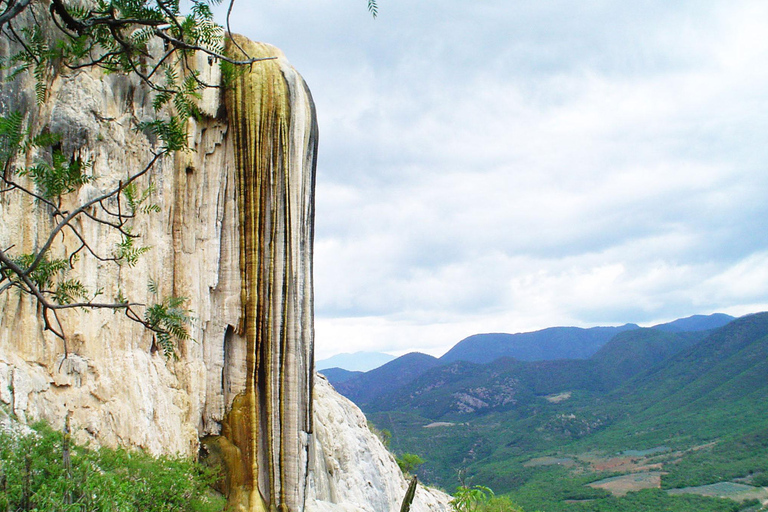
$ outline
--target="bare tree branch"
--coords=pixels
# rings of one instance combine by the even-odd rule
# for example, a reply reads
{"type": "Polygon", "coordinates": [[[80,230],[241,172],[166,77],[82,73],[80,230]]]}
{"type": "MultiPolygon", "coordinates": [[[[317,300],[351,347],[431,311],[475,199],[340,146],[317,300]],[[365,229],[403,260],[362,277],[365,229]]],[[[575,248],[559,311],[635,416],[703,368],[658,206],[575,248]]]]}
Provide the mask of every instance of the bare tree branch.
{"type": "Polygon", "coordinates": [[[2,29],[4,25],[17,16],[27,7],[31,0],[20,0],[17,2],[9,2],[9,6],[0,16],[0,29],[2,29]]]}
{"type": "Polygon", "coordinates": [[[115,189],[102,195],[88,201],[65,216],[63,220],[56,226],[52,230],[48,238],[39,251],[37,257],[30,266],[28,271],[34,271],[50,248],[55,238],[61,230],[75,218],[84,212],[93,205],[108,198],[120,193],[126,186],[148,172],[154,165],[159,158],[166,153],[162,152],[156,154],[144,169],[130,177],[126,182],[122,183],[115,189]]]}
{"type": "Polygon", "coordinates": [[[155,34],[162,39],[164,39],[177,48],[182,49],[200,51],[218,59],[220,59],[234,65],[248,65],[257,62],[277,59],[277,57],[252,58],[244,60],[235,60],[216,52],[201,46],[190,44],[172,37],[160,30],[155,30],[155,34]]]}

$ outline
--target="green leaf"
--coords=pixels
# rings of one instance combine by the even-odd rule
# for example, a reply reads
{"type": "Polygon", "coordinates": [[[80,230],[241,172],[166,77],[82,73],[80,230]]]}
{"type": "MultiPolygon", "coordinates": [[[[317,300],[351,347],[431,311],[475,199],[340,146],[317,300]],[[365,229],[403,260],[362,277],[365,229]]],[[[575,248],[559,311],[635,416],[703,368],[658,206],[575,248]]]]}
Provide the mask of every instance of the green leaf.
{"type": "Polygon", "coordinates": [[[121,240],[117,245],[116,257],[119,262],[123,262],[131,267],[135,266],[141,256],[152,248],[149,247],[134,247],[134,240],[135,236],[132,233],[130,228],[126,228],[121,240]]]}

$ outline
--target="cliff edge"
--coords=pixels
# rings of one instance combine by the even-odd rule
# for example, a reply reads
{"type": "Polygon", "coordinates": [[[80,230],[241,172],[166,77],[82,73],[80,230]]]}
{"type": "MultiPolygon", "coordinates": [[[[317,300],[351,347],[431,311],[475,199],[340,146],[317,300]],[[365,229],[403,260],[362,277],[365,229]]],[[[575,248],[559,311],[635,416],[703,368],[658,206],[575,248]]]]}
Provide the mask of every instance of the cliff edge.
{"type": "MultiPolygon", "coordinates": [[[[225,96],[215,87],[204,90],[198,104],[203,116],[186,120],[189,149],[157,161],[137,183],[157,209],[130,220],[131,231],[148,251],[132,265],[109,264],[97,258],[81,257],[71,263],[86,287],[108,297],[126,296],[148,305],[155,295],[186,297],[185,306],[194,313],[189,338],[176,347],[176,358],[165,358],[152,334],[119,312],[99,310],[68,310],[58,314],[64,340],[47,331],[33,297],[11,291],[0,294],[0,407],[20,422],[43,420],[60,429],[69,416],[74,439],[80,443],[141,448],[150,452],[195,456],[202,451],[221,450],[227,470],[231,510],[396,511],[408,485],[388,452],[368,430],[361,412],[313,373],[312,248],[317,127],[310,91],[279,50],[239,38],[241,48],[274,58],[254,65],[225,96]]],[[[63,207],[73,209],[116,185],[150,163],[161,142],[136,126],[153,118],[152,92],[135,77],[80,70],[53,76],[45,102],[35,102],[33,78],[20,76],[0,89],[0,113],[25,112],[24,125],[32,134],[47,129],[62,136],[61,153],[88,163],[93,180],[61,198],[63,207]]],[[[0,195],[0,244],[21,253],[35,253],[54,224],[46,206],[21,193],[0,195]]],[[[95,253],[112,254],[120,240],[112,229],[83,217],[77,221],[95,253]]],[[[449,510],[446,494],[419,489],[412,511],[449,510]]],[[[204,83],[221,83],[218,62],[199,54],[193,62],[204,83]]],[[[80,242],[70,233],[62,232],[52,253],[71,254],[80,242]]],[[[9,42],[0,40],[0,54],[10,55],[9,42]]]]}

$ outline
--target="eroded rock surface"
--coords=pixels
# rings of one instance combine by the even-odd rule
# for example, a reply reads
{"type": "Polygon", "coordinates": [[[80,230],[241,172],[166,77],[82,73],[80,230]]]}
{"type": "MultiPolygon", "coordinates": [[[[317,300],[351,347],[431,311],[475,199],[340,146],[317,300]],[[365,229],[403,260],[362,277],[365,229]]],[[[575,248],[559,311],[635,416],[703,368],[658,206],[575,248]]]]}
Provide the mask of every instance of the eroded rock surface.
{"type": "MultiPolygon", "coordinates": [[[[198,454],[201,439],[220,439],[233,455],[233,509],[324,510],[397,511],[407,485],[391,456],[368,430],[363,415],[322,380],[317,386],[312,416],[312,308],[311,253],[316,127],[308,89],[278,50],[242,41],[251,50],[279,57],[258,69],[259,77],[229,98],[240,106],[225,108],[218,92],[206,90],[201,101],[202,119],[188,121],[190,150],[158,161],[138,184],[141,190],[154,186],[149,199],[160,211],[139,216],[130,226],[140,245],[152,248],[132,268],[80,257],[73,270],[87,288],[112,301],[119,293],[145,304],[167,295],[184,296],[194,316],[189,340],[177,347],[178,359],[165,359],[148,331],[117,312],[71,310],[59,314],[67,343],[46,331],[33,298],[13,292],[0,293],[0,405],[5,413],[27,423],[43,419],[60,429],[69,415],[75,441],[97,445],[136,447],[155,453],[198,454]],[[158,298],[147,287],[150,278],[156,284],[158,298]]],[[[150,93],[136,78],[83,71],[54,78],[47,101],[36,106],[31,78],[19,78],[0,89],[0,109],[4,115],[17,109],[27,113],[25,124],[34,134],[47,127],[63,135],[62,151],[90,162],[94,180],[62,199],[69,209],[112,188],[149,163],[162,143],[135,127],[153,116],[150,93]]],[[[22,194],[4,194],[0,196],[0,244],[18,254],[35,252],[52,227],[48,211],[22,194]]],[[[98,254],[112,256],[120,237],[112,230],[84,219],[78,224],[98,254]]],[[[418,490],[413,511],[448,510],[446,495],[418,490]]],[[[217,63],[201,56],[195,64],[205,82],[214,83],[219,79],[217,63]]],[[[66,233],[55,247],[53,257],[75,249],[79,241],[66,233]]],[[[0,53],[8,55],[7,42],[0,41],[0,53]]]]}
{"type": "MultiPolygon", "coordinates": [[[[307,511],[326,512],[359,511],[367,512],[398,511],[408,486],[393,456],[370,430],[365,417],[358,407],[335,391],[324,376],[317,374],[315,380],[314,398],[315,442],[314,462],[310,476],[310,492],[314,500],[308,503],[307,511]]],[[[419,485],[411,508],[412,512],[427,512],[448,511],[450,497],[439,491],[419,485]]]]}

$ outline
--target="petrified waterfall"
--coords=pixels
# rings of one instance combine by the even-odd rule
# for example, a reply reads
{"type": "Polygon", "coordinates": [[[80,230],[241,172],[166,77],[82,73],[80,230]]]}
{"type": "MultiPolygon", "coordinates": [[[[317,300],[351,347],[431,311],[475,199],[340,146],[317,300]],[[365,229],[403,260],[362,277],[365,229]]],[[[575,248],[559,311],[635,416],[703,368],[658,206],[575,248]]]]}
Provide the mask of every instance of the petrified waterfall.
{"type": "MultiPolygon", "coordinates": [[[[85,257],[76,262],[73,271],[91,290],[102,289],[106,298],[121,291],[138,302],[152,302],[146,279],[152,277],[162,295],[184,296],[195,318],[189,329],[193,339],[178,345],[178,359],[166,359],[153,348],[152,335],[133,321],[109,311],[69,311],[60,313],[69,348],[65,356],[62,341],[44,330],[34,299],[19,293],[0,294],[0,424],[11,416],[25,423],[44,420],[60,430],[69,416],[74,441],[85,444],[137,448],[156,454],[204,455],[225,467],[223,486],[231,511],[333,512],[396,512],[408,486],[394,460],[368,428],[363,413],[320,378],[312,389],[312,258],[314,176],[317,130],[311,97],[302,79],[277,49],[237,38],[237,44],[252,57],[279,57],[248,66],[225,95],[226,108],[222,107],[220,89],[204,89],[199,106],[204,115],[188,121],[190,150],[157,162],[139,185],[141,189],[154,185],[151,200],[161,211],[136,217],[131,226],[150,250],[130,269],[85,257]]],[[[92,162],[94,180],[63,199],[68,209],[115,186],[150,160],[159,142],[136,128],[136,121],[155,118],[151,92],[137,77],[87,70],[56,75],[44,104],[35,103],[33,75],[23,75],[0,86],[0,105],[5,113],[23,109],[33,134],[45,128],[63,135],[62,150],[92,162]]],[[[49,213],[29,199],[6,193],[0,200],[0,245],[31,253],[50,228],[49,213]]],[[[112,255],[116,243],[111,229],[82,220],[97,254],[112,255]]],[[[418,488],[412,511],[447,512],[449,496],[418,488]]],[[[219,63],[197,54],[192,64],[206,83],[219,84],[219,63]]],[[[76,248],[78,240],[64,236],[60,242],[76,248]]],[[[8,56],[7,42],[0,41],[0,56],[8,56]]]]}
{"type": "MultiPolygon", "coordinates": [[[[230,485],[230,506],[252,511],[270,510],[303,511],[306,488],[312,412],[311,404],[313,359],[312,262],[314,175],[316,159],[317,125],[311,96],[302,78],[291,68],[281,66],[281,60],[260,61],[238,76],[226,99],[235,152],[240,230],[240,249],[242,321],[241,330],[246,339],[246,380],[244,392],[236,397],[224,422],[222,434],[225,439],[230,485]]],[[[257,58],[278,56],[277,49],[236,36],[231,48],[257,58]]]]}

